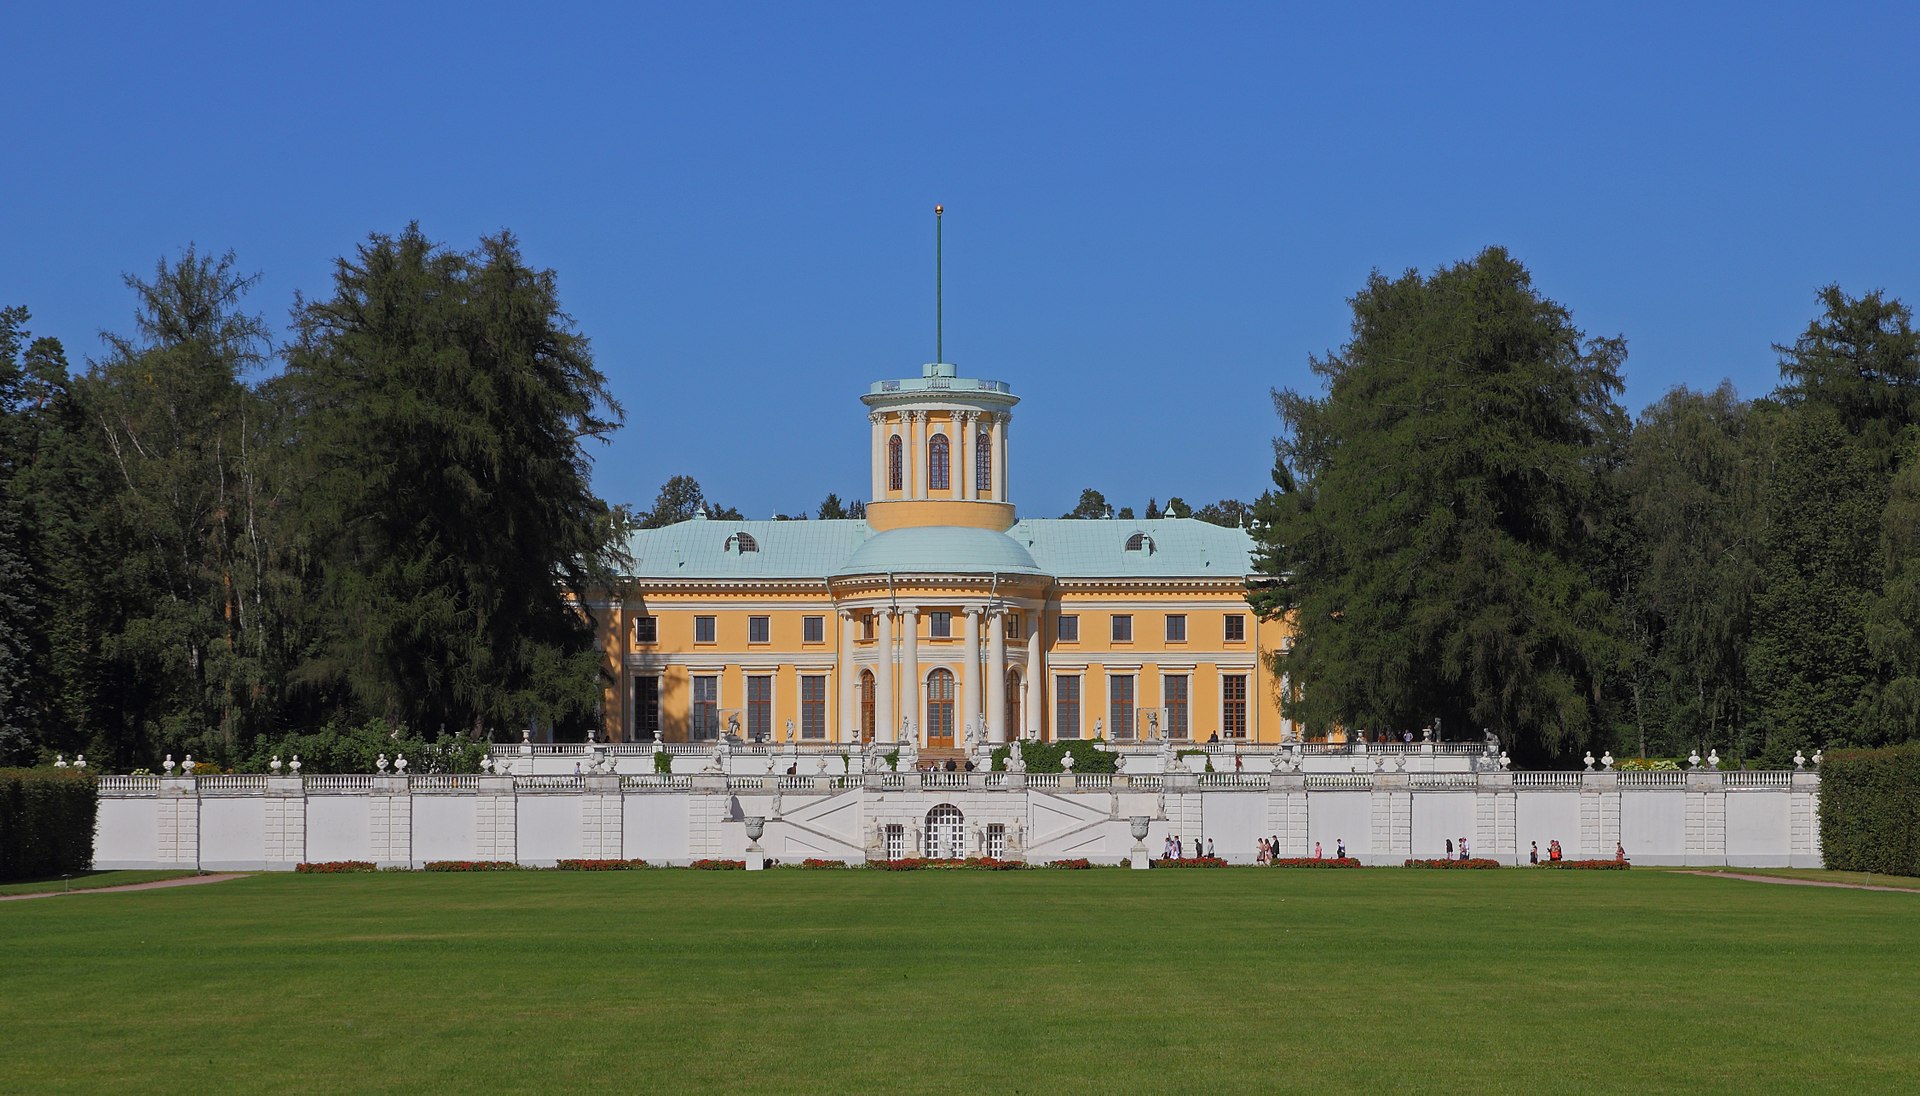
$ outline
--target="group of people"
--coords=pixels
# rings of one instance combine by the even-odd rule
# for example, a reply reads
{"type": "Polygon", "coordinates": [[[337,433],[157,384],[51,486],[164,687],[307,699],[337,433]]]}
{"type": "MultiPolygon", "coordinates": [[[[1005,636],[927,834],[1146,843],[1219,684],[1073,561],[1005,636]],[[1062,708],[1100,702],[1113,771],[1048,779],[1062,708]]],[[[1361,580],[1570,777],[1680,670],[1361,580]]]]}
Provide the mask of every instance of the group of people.
{"type": "Polygon", "coordinates": [[[1457,852],[1456,856],[1456,846],[1454,840],[1448,839],[1445,844],[1446,854],[1446,859],[1465,861],[1471,859],[1470,849],[1468,840],[1464,835],[1458,839],[1457,852]]]}
{"type": "MultiPolygon", "coordinates": [[[[1281,858],[1280,844],[1277,835],[1259,840],[1256,863],[1262,865],[1270,865],[1281,858]]],[[[1313,859],[1323,859],[1322,844],[1316,840],[1313,847],[1313,859]]],[[[1337,857],[1343,859],[1347,856],[1343,838],[1337,842],[1337,857]]]]}
{"type": "MultiPolygon", "coordinates": [[[[1187,860],[1185,841],[1178,835],[1168,835],[1163,845],[1162,859],[1187,860]]],[[[1214,845],[1212,839],[1196,837],[1193,842],[1192,851],[1193,858],[1214,857],[1214,845]]]]}
{"type": "MultiPolygon", "coordinates": [[[[1562,860],[1563,854],[1560,842],[1556,839],[1552,839],[1549,843],[1547,858],[1549,862],[1557,862],[1562,860]]],[[[1541,861],[1540,852],[1537,840],[1530,843],[1529,861],[1530,865],[1538,865],[1541,861]]]]}

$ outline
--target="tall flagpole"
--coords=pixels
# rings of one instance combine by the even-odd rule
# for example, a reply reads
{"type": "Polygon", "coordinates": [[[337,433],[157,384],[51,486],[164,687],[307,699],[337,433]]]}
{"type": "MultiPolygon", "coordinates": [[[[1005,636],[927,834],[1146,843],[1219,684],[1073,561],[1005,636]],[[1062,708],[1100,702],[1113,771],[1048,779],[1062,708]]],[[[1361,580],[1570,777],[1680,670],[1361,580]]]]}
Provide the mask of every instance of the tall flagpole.
{"type": "Polygon", "coordinates": [[[943,349],[942,233],[943,206],[938,204],[935,206],[936,220],[936,363],[944,362],[943,349]]]}

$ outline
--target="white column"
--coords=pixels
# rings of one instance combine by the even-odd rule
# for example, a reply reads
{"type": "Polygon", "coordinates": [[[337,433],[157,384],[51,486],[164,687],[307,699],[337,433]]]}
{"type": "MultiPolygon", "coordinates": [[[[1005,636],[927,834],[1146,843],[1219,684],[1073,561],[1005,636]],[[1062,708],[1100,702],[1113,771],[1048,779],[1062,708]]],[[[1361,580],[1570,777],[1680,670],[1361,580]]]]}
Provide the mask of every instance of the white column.
{"type": "Polygon", "coordinates": [[[1006,691],[1005,610],[997,608],[987,617],[988,639],[988,650],[986,666],[986,718],[989,742],[998,744],[1008,740],[1008,730],[1005,719],[1006,691]]]}
{"type": "Polygon", "coordinates": [[[904,413],[908,425],[905,460],[907,478],[906,497],[913,499],[925,498],[924,446],[921,441],[921,424],[924,414],[914,411],[909,411],[904,413]]]}
{"type": "Polygon", "coordinates": [[[902,714],[917,746],[922,743],[919,734],[921,710],[921,688],[917,636],[919,614],[917,608],[909,607],[902,610],[903,643],[902,672],[902,714]]]}
{"type": "MultiPolygon", "coordinates": [[[[981,610],[975,606],[965,609],[965,620],[963,636],[963,669],[960,714],[961,728],[971,728],[979,715],[981,690],[980,639],[981,610]]],[[[957,736],[957,743],[964,743],[964,729],[957,736]]]]}
{"type": "Polygon", "coordinates": [[[1038,741],[1042,726],[1042,709],[1046,693],[1045,682],[1045,664],[1041,634],[1046,602],[1042,600],[1028,613],[1027,630],[1027,669],[1022,713],[1027,729],[1027,737],[1038,741]]]}
{"type": "Polygon", "coordinates": [[[872,468],[870,501],[884,499],[887,480],[886,442],[889,432],[885,426],[885,418],[880,412],[870,414],[872,450],[871,455],[872,468]]]}
{"type": "Polygon", "coordinates": [[[880,741],[892,741],[897,733],[898,722],[895,714],[894,615],[893,609],[880,609],[875,611],[880,618],[879,631],[879,660],[875,670],[878,694],[876,704],[876,739],[880,741]]]}
{"type": "Polygon", "coordinates": [[[993,416],[993,436],[994,464],[992,469],[995,486],[995,500],[1003,502],[1009,501],[1008,490],[1009,477],[1008,460],[1008,439],[1010,415],[1004,411],[993,416]]]}
{"type": "Polygon", "coordinates": [[[856,635],[854,613],[844,609],[839,612],[841,623],[841,635],[839,655],[836,668],[839,684],[839,711],[837,722],[841,733],[830,735],[830,740],[842,742],[858,742],[858,712],[857,687],[858,672],[854,664],[856,635]]]}
{"type": "Polygon", "coordinates": [[[971,423],[974,416],[972,412],[954,412],[955,449],[959,486],[959,499],[972,500],[974,488],[973,465],[973,452],[974,446],[971,423]]]}

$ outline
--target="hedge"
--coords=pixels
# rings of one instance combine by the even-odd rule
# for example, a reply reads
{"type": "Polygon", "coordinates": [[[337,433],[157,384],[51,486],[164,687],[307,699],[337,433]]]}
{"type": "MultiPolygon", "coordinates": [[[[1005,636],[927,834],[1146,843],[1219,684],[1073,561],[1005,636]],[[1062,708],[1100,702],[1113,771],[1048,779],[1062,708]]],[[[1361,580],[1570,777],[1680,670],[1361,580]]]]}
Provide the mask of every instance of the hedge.
{"type": "Polygon", "coordinates": [[[1920,877],[1920,743],[1870,750],[1836,750],[1826,756],[1821,767],[1819,822],[1825,866],[1830,869],[1920,877]]]}
{"type": "Polygon", "coordinates": [[[57,769],[0,769],[0,879],[36,878],[92,869],[97,808],[96,781],[87,770],[57,769]]]}

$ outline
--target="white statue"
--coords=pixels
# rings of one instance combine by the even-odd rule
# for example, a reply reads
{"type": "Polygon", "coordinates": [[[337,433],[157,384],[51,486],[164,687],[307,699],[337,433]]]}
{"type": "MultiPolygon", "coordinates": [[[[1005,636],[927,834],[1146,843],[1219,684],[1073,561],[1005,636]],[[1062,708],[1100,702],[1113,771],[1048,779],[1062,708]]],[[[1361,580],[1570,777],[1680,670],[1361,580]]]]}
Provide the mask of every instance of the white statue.
{"type": "Polygon", "coordinates": [[[1063,772],[1069,774],[1073,772],[1075,761],[1073,753],[1069,752],[1063,754],[1061,760],[1061,764],[1063,772]]]}

